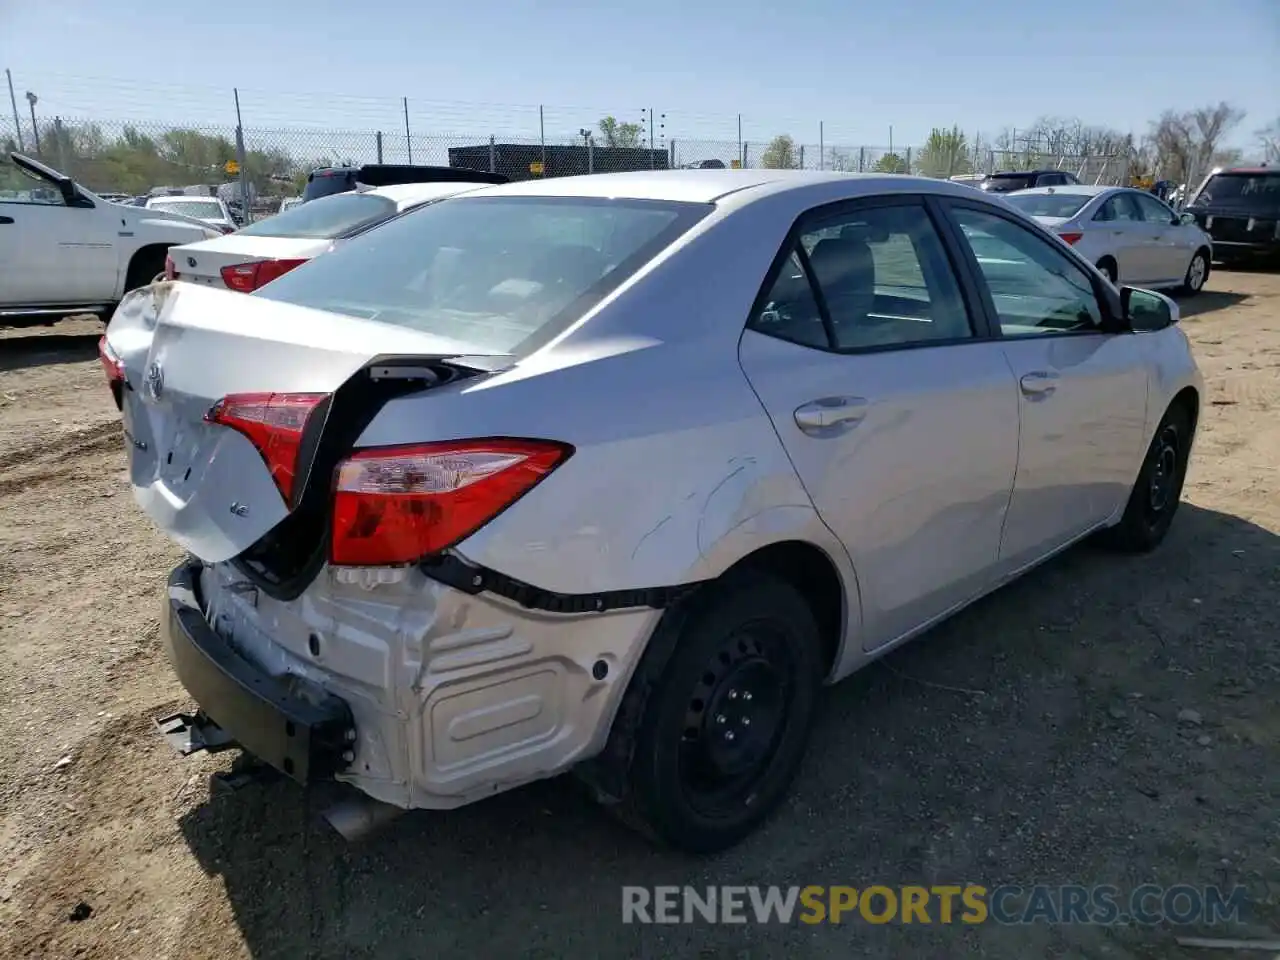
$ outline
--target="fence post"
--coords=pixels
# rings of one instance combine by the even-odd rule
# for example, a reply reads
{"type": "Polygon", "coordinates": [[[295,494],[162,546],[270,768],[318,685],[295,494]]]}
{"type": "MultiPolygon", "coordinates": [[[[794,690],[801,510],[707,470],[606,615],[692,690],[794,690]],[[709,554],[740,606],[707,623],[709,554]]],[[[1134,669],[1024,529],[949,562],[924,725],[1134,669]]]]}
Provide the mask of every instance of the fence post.
{"type": "Polygon", "coordinates": [[[409,165],[413,163],[412,147],[407,102],[407,96],[402,99],[405,131],[408,160],[409,165]]]}
{"type": "Polygon", "coordinates": [[[594,173],[594,138],[591,136],[587,136],[587,147],[588,173],[594,173]]]}
{"type": "Polygon", "coordinates": [[[799,146],[799,169],[805,169],[805,148],[803,144],[799,146]]]}
{"type": "Polygon", "coordinates": [[[865,172],[865,147],[859,147],[858,168],[858,172],[865,172]]]}
{"type": "Polygon", "coordinates": [[[670,141],[669,146],[668,169],[674,169],[676,166],[676,142],[674,138],[670,141]]]}
{"type": "Polygon", "coordinates": [[[496,173],[496,151],[495,136],[491,135],[489,139],[489,173],[496,173]]]}
{"type": "Polygon", "coordinates": [[[376,132],[376,149],[377,163],[381,165],[384,161],[383,144],[383,134],[380,130],[376,132]]]}
{"type": "Polygon", "coordinates": [[[74,174],[71,170],[68,161],[66,146],[66,138],[62,121],[59,116],[55,116],[54,120],[55,134],[57,146],[59,168],[62,173],[66,175],[74,178],[74,174]]]}
{"type": "Polygon", "coordinates": [[[745,169],[749,168],[749,142],[742,142],[742,168],[745,169]]]}
{"type": "Polygon", "coordinates": [[[912,173],[912,148],[908,147],[906,150],[906,154],[905,158],[906,162],[906,168],[904,172],[909,175],[912,173]]]}
{"type": "Polygon", "coordinates": [[[824,121],[819,121],[819,170],[825,169],[825,150],[824,127],[824,121]]]}
{"type": "Polygon", "coordinates": [[[539,104],[540,148],[541,146],[541,159],[543,170],[541,176],[545,176],[546,152],[544,108],[539,104]]]}
{"type": "Polygon", "coordinates": [[[23,140],[23,136],[19,114],[15,96],[12,77],[10,70],[6,68],[6,73],[11,103],[19,152],[25,153],[25,146],[23,140]]]}
{"type": "Polygon", "coordinates": [[[746,146],[742,138],[742,116],[740,112],[737,117],[738,149],[739,160],[741,161],[741,165],[745,168],[746,164],[746,154],[745,150],[746,146]]]}

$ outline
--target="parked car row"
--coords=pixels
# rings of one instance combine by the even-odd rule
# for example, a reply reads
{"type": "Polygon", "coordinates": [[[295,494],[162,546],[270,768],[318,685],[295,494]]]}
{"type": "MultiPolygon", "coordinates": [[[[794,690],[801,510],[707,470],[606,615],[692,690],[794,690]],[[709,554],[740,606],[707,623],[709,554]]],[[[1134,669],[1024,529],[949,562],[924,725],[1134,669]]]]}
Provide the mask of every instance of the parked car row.
{"type": "MultiPolygon", "coordinates": [[[[808,741],[822,683],[841,679],[1066,547],[1091,534],[1138,553],[1164,539],[1177,510],[1204,389],[1178,320],[1178,306],[1158,292],[1115,285],[1082,239],[1064,243],[1060,227],[1109,197],[1059,188],[998,196],[936,179],[778,170],[676,170],[481,184],[473,182],[361,187],[310,201],[243,231],[170,251],[172,280],[130,293],[115,312],[100,348],[114,400],[121,409],[130,478],[139,508],[190,555],[171,575],[162,610],[162,641],[178,677],[200,707],[161,727],[186,752],[230,742],[302,784],[337,778],[354,788],[352,803],[329,812],[349,837],[408,808],[450,809],[568,769],[651,836],[690,851],[720,850],[746,837],[782,804],[808,741]]],[[[1133,274],[1171,274],[1173,255],[1133,274]]],[[[1124,283],[1131,260],[1118,250],[1116,280],[1124,283]]]]}

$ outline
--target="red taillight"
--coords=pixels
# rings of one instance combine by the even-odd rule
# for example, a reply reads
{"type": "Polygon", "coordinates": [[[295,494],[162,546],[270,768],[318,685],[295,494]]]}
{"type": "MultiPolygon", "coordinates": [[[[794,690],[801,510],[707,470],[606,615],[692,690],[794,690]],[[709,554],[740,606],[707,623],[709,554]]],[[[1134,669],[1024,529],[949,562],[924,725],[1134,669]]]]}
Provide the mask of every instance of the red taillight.
{"type": "Polygon", "coordinates": [[[166,280],[173,280],[177,278],[177,273],[175,263],[170,255],[166,255],[164,267],[164,276],[166,280]]]}
{"type": "Polygon", "coordinates": [[[251,292],[306,262],[306,259],[284,259],[280,260],[265,260],[225,266],[221,269],[220,274],[227,287],[240,292],[251,292]]]}
{"type": "Polygon", "coordinates": [[[307,393],[252,393],[229,395],[218,402],[206,415],[205,420],[236,430],[250,440],[261,455],[286,503],[292,503],[300,448],[305,430],[311,416],[328,395],[307,393]]]}
{"type": "Polygon", "coordinates": [[[117,384],[122,382],[127,378],[123,362],[114,352],[108,343],[105,335],[100,338],[98,346],[99,359],[110,384],[117,384]]]}
{"type": "Polygon", "coordinates": [[[1073,245],[1081,239],[1083,235],[1081,232],[1067,232],[1058,234],[1062,240],[1069,245],[1073,245]]]}
{"type": "Polygon", "coordinates": [[[363,450],[343,461],[336,470],[332,528],[329,558],[334,565],[375,566],[409,564],[454,544],[473,533],[516,501],[567,458],[570,449],[547,441],[494,439],[444,442],[363,450]]]}

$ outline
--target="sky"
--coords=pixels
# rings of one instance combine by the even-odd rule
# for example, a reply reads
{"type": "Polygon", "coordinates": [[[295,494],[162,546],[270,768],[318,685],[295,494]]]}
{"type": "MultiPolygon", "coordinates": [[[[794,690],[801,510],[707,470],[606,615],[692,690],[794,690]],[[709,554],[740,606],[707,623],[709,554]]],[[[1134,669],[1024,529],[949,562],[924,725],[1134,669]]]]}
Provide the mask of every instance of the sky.
{"type": "Polygon", "coordinates": [[[10,68],[23,116],[26,90],[37,92],[39,115],[233,125],[237,87],[246,128],[316,127],[404,132],[404,102],[415,136],[464,133],[538,137],[540,103],[547,137],[564,137],[610,113],[622,121],[646,122],[645,108],[655,111],[655,133],[674,138],[736,139],[739,114],[745,139],[762,141],[784,132],[803,142],[831,144],[888,145],[922,143],[934,125],[993,135],[1045,115],[1071,117],[1141,135],[1160,112],[1228,100],[1248,113],[1229,140],[1249,149],[1255,131],[1280,117],[1280,0],[1050,0],[887,0],[874,4],[849,0],[651,0],[608,6],[553,0],[423,4],[409,0],[277,0],[248,4],[117,0],[0,0],[0,68],[10,68]]]}

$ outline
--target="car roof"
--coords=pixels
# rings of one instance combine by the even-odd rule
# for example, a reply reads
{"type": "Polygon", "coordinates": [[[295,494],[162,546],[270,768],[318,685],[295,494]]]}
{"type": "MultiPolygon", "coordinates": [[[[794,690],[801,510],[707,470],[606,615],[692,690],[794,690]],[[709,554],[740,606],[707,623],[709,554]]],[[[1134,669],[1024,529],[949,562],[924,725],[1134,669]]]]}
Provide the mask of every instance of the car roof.
{"type": "Polygon", "coordinates": [[[435,182],[403,184],[349,191],[370,194],[386,198],[401,206],[409,205],[450,196],[489,185],[480,183],[456,181],[457,182],[435,182]]]}
{"type": "Polygon", "coordinates": [[[213,196],[183,195],[162,195],[147,198],[147,202],[150,203],[154,201],[161,202],[177,202],[181,203],[188,202],[218,202],[220,198],[213,196]]]}
{"type": "Polygon", "coordinates": [[[913,184],[917,189],[960,196],[971,196],[972,188],[945,180],[889,174],[864,174],[806,170],[742,169],[682,169],[598,174],[521,181],[495,186],[485,186],[476,196],[526,196],[650,200],[697,203],[711,203],[734,194],[742,201],[825,183],[847,183],[852,187],[850,195],[902,192],[904,183],[913,184]]]}

